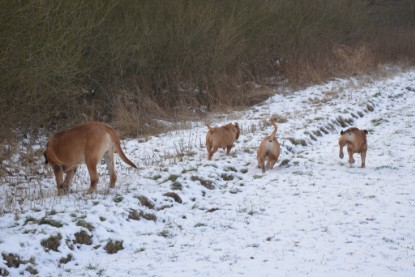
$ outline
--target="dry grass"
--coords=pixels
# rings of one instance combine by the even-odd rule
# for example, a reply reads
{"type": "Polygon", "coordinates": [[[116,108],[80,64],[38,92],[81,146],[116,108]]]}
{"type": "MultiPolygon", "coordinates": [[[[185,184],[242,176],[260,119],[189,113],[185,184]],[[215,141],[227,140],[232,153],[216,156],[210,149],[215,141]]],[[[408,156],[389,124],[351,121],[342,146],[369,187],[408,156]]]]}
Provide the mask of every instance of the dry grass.
{"type": "Polygon", "coordinates": [[[197,176],[192,176],[191,179],[193,181],[198,181],[200,184],[201,185],[210,190],[214,190],[215,188],[215,187],[212,181],[201,178],[197,176]]]}
{"type": "Polygon", "coordinates": [[[181,198],[177,193],[173,192],[166,192],[168,193],[164,193],[163,196],[169,197],[173,199],[174,201],[178,203],[182,203],[182,199],[181,198]]]}
{"type": "Polygon", "coordinates": [[[75,238],[75,241],[74,239],[73,243],[78,244],[92,245],[92,235],[89,235],[86,231],[82,230],[81,231],[74,234],[75,238]]]}
{"type": "Polygon", "coordinates": [[[0,160],[7,159],[10,151],[2,146],[12,147],[10,138],[20,137],[40,127],[58,129],[91,120],[111,122],[121,133],[135,136],[160,132],[170,127],[160,124],[159,119],[174,121],[183,118],[205,119],[208,112],[233,110],[237,107],[256,104],[269,97],[269,89],[281,84],[281,80],[295,86],[324,81],[331,77],[363,73],[377,68],[379,64],[392,63],[414,64],[415,23],[409,1],[390,1],[382,5],[367,5],[366,1],[332,0],[266,1],[173,1],[117,1],[104,2],[96,0],[61,3],[42,3],[32,0],[23,4],[18,1],[7,2],[0,12],[0,34],[3,38],[1,51],[0,110],[4,111],[0,123],[0,160]]]}
{"type": "Polygon", "coordinates": [[[58,234],[54,236],[50,236],[49,238],[41,240],[41,244],[47,252],[52,251],[58,252],[58,249],[61,243],[62,236],[60,235],[62,234],[58,234]]]}
{"type": "Polygon", "coordinates": [[[74,259],[72,255],[73,254],[69,254],[65,257],[61,257],[63,258],[59,259],[59,264],[66,264],[73,260],[74,259]]]}
{"type": "Polygon", "coordinates": [[[155,204],[147,197],[143,195],[141,195],[137,197],[141,205],[146,207],[150,209],[154,209],[155,208],[155,204]]]}
{"type": "Polygon", "coordinates": [[[123,246],[123,241],[114,241],[110,239],[107,243],[104,248],[108,254],[114,254],[118,252],[119,251],[124,249],[123,246]]]}

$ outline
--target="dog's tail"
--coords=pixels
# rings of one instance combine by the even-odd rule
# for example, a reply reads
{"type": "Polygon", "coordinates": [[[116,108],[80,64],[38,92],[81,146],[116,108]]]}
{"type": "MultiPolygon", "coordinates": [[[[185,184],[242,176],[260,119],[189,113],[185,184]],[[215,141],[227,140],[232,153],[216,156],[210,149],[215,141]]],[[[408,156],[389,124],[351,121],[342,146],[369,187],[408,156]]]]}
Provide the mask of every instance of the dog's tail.
{"type": "Polygon", "coordinates": [[[107,130],[110,135],[115,147],[115,150],[123,161],[127,164],[134,168],[138,168],[137,167],[132,161],[127,158],[122,149],[120,139],[118,135],[114,129],[108,125],[107,128],[107,130]]]}
{"type": "Polygon", "coordinates": [[[270,136],[271,137],[275,137],[278,130],[278,126],[275,121],[275,119],[273,120],[271,120],[271,124],[274,126],[274,130],[270,136]]]}

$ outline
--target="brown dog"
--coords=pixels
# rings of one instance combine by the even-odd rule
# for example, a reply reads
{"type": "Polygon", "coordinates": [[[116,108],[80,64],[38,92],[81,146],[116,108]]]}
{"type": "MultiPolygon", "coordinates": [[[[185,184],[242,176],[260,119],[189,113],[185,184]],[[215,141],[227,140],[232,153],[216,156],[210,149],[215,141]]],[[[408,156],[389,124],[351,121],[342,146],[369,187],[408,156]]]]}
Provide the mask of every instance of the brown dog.
{"type": "Polygon", "coordinates": [[[265,173],[265,159],[267,159],[267,167],[268,169],[272,169],[279,157],[280,153],[280,145],[276,137],[276,135],[278,128],[275,117],[272,117],[270,120],[271,124],[274,126],[274,130],[271,135],[265,137],[261,143],[258,150],[257,151],[257,155],[258,163],[262,170],[262,173],[265,173]]]}
{"type": "Polygon", "coordinates": [[[208,153],[208,160],[210,160],[216,151],[220,148],[226,149],[226,154],[229,155],[230,151],[233,146],[234,142],[239,138],[240,132],[240,128],[237,122],[234,124],[230,123],[220,127],[213,127],[207,126],[209,130],[206,135],[206,146],[208,153]]]}
{"type": "Polygon", "coordinates": [[[68,190],[79,164],[86,163],[90,176],[90,186],[88,193],[94,192],[97,186],[98,180],[97,165],[104,157],[110,176],[110,188],[114,187],[117,179],[114,164],[114,153],[118,153],[121,159],[126,163],[132,167],[137,168],[135,164],[126,157],[120,146],[120,140],[115,130],[110,126],[101,122],[92,122],[78,125],[70,129],[53,134],[49,139],[44,154],[46,160],[45,163],[49,163],[53,169],[59,193],[68,190]],[[63,173],[66,173],[65,181],[63,181],[63,173]]]}
{"type": "Polygon", "coordinates": [[[367,130],[359,130],[358,128],[352,127],[345,131],[341,130],[339,141],[339,157],[342,159],[344,156],[343,152],[343,148],[346,144],[349,157],[349,163],[351,166],[356,161],[352,158],[354,153],[361,153],[361,167],[363,168],[365,167],[365,163],[367,148],[367,130]]]}

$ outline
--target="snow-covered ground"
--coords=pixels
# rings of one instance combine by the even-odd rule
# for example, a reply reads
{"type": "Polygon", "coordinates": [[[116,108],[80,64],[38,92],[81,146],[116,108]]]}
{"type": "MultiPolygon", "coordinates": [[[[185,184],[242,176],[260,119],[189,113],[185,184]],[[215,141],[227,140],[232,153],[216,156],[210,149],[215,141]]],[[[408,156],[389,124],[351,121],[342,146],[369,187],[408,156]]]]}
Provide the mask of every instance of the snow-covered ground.
{"type": "Polygon", "coordinates": [[[136,140],[123,140],[123,147],[128,157],[140,166],[138,170],[130,168],[117,158],[118,181],[115,189],[107,190],[108,176],[103,165],[97,191],[92,195],[84,195],[89,186],[89,178],[85,165],[79,170],[72,185],[72,193],[58,197],[52,173],[49,168],[47,178],[4,179],[0,187],[0,276],[36,275],[45,276],[345,276],[415,276],[415,70],[392,74],[379,80],[366,77],[344,80],[334,80],[326,84],[288,93],[277,93],[262,104],[215,121],[214,126],[237,121],[242,127],[241,136],[228,157],[220,149],[209,162],[204,144],[207,127],[198,122],[193,129],[167,133],[143,142],[136,140]],[[360,155],[355,155],[356,165],[349,167],[346,156],[342,161],[338,156],[338,133],[350,126],[368,129],[368,150],[365,169],[360,168],[360,155]],[[277,166],[263,174],[257,166],[256,151],[263,137],[271,133],[273,128],[265,122],[275,112],[288,120],[279,124],[278,139],[283,149],[277,166]],[[106,252],[109,241],[122,243],[122,249],[112,255],[106,252]],[[55,237],[56,249],[45,243],[50,237],[55,237]],[[173,191],[180,199],[165,194],[173,191]]]}

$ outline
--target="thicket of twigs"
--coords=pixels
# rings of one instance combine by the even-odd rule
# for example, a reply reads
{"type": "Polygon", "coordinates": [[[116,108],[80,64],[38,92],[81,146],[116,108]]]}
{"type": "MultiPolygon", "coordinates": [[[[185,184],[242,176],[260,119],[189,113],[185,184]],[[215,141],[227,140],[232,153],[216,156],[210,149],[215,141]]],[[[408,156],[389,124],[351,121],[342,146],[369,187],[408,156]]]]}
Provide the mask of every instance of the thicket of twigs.
{"type": "Polygon", "coordinates": [[[0,10],[0,115],[0,145],[17,134],[36,131],[40,127],[58,129],[89,120],[101,120],[111,123],[122,132],[137,135],[155,131],[157,125],[154,119],[172,118],[191,115],[192,111],[199,109],[210,111],[249,104],[254,92],[254,84],[273,86],[283,79],[290,85],[299,85],[326,80],[330,77],[365,72],[385,63],[414,62],[415,53],[414,8],[410,2],[394,1],[393,5],[377,5],[386,1],[342,0],[292,0],[167,1],[114,0],[46,1],[4,1],[0,10]]]}

